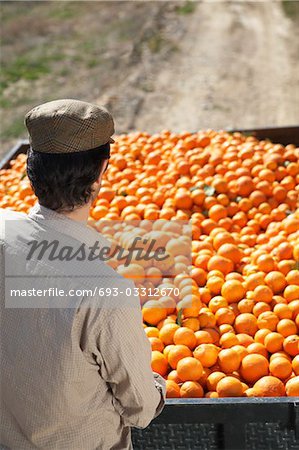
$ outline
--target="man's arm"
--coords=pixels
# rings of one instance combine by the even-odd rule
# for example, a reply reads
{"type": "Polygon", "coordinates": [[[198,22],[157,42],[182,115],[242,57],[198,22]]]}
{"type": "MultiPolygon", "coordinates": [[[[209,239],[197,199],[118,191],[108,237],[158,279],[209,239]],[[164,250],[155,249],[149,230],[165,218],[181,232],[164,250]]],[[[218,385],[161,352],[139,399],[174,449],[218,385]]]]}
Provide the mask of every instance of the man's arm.
{"type": "Polygon", "coordinates": [[[142,316],[138,297],[128,306],[126,301],[118,307],[108,308],[102,311],[101,327],[96,344],[96,360],[99,365],[101,375],[110,386],[114,397],[114,405],[122,417],[125,425],[144,428],[160,413],[164,406],[166,392],[165,381],[159,374],[153,374],[151,367],[151,347],[142,325],[142,316]]]}

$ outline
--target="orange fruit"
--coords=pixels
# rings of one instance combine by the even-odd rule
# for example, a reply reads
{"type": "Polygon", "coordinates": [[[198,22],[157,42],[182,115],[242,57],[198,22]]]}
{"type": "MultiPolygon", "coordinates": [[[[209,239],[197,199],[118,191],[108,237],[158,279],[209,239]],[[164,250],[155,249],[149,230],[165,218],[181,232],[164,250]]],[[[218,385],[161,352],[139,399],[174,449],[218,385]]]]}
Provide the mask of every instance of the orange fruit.
{"type": "Polygon", "coordinates": [[[264,272],[268,273],[275,270],[276,268],[276,266],[274,258],[272,256],[265,254],[260,256],[259,256],[257,260],[257,265],[259,270],[264,272]]]}
{"type": "Polygon", "coordinates": [[[271,289],[267,286],[257,286],[254,290],[253,299],[257,302],[271,303],[273,297],[273,293],[271,289]]]}
{"type": "Polygon", "coordinates": [[[271,306],[267,303],[263,302],[257,302],[254,306],[252,310],[253,314],[257,317],[262,313],[266,311],[270,311],[271,310],[271,306]]]}
{"type": "Polygon", "coordinates": [[[160,352],[163,352],[164,346],[163,342],[158,338],[156,337],[149,337],[149,339],[151,346],[152,350],[156,350],[160,352]]]}
{"type": "Polygon", "coordinates": [[[144,330],[148,338],[149,337],[159,337],[159,330],[155,327],[146,327],[144,330]]]}
{"type": "Polygon", "coordinates": [[[282,336],[286,337],[297,334],[297,327],[295,322],[289,319],[283,319],[279,321],[277,325],[277,332],[281,334],[282,336]]]}
{"type": "Polygon", "coordinates": [[[278,378],[283,380],[289,377],[292,373],[292,366],[291,362],[287,359],[283,357],[276,357],[272,361],[271,360],[269,365],[270,373],[274,376],[278,378]]]}
{"type": "Polygon", "coordinates": [[[238,340],[240,345],[242,345],[247,348],[250,344],[254,343],[254,341],[253,337],[248,334],[244,333],[240,333],[236,335],[236,336],[238,340]]]}
{"type": "Polygon", "coordinates": [[[193,356],[191,351],[187,346],[183,345],[176,345],[170,349],[168,355],[168,362],[171,367],[171,368],[176,369],[178,362],[182,359],[189,356],[193,356]]]}
{"type": "Polygon", "coordinates": [[[265,357],[268,358],[268,352],[266,348],[262,343],[254,342],[247,347],[247,350],[248,354],[260,354],[265,357]]]}
{"type": "Polygon", "coordinates": [[[209,391],[216,391],[216,389],[218,382],[222,379],[226,377],[225,373],[218,371],[214,371],[216,372],[212,372],[207,378],[207,380],[206,385],[207,383],[207,389],[209,389],[209,391]]]}
{"type": "Polygon", "coordinates": [[[271,332],[265,336],[264,343],[264,344],[266,348],[270,353],[274,353],[279,351],[282,350],[284,339],[284,338],[280,333],[276,332],[271,332]]]}
{"type": "Polygon", "coordinates": [[[160,306],[159,307],[159,303],[155,300],[153,300],[146,302],[143,306],[142,311],[143,321],[151,325],[156,325],[162,320],[166,318],[167,314],[167,309],[160,306]]]}
{"type": "Polygon", "coordinates": [[[265,337],[272,332],[268,329],[259,329],[256,333],[254,337],[254,340],[259,343],[264,344],[265,337]]]}
{"type": "MultiPolygon", "coordinates": [[[[219,342],[221,347],[224,348],[230,348],[235,345],[238,345],[239,343],[239,342],[236,336],[233,332],[225,332],[221,337],[219,342]]],[[[223,326],[225,325],[220,325],[223,326]]]]}
{"type": "Polygon", "coordinates": [[[265,328],[270,330],[271,331],[275,331],[278,323],[279,321],[278,317],[272,312],[271,311],[267,311],[262,313],[261,313],[257,319],[257,325],[259,329],[261,329],[265,328]]]}
{"type": "Polygon", "coordinates": [[[236,280],[229,280],[224,283],[221,289],[221,294],[228,302],[229,303],[233,303],[238,301],[242,299],[245,295],[245,289],[240,281],[236,280]]]}
{"type": "Polygon", "coordinates": [[[299,355],[298,355],[294,357],[292,361],[292,368],[295,374],[295,375],[299,375],[299,355]]]}
{"type": "Polygon", "coordinates": [[[195,348],[193,352],[193,356],[198,360],[200,361],[203,367],[210,367],[216,364],[218,356],[218,348],[213,344],[201,344],[195,348]]]}
{"type": "Polygon", "coordinates": [[[171,370],[167,376],[167,380],[171,380],[177,383],[178,384],[180,384],[182,382],[179,378],[177,374],[177,371],[175,370],[171,370]]]}
{"type": "Polygon", "coordinates": [[[214,391],[209,391],[205,394],[205,398],[219,398],[218,393],[214,391]]]}
{"type": "Polygon", "coordinates": [[[201,344],[211,344],[213,343],[213,339],[210,333],[206,331],[202,330],[199,330],[195,332],[195,336],[197,340],[197,346],[201,344]]]}
{"type": "Polygon", "coordinates": [[[185,345],[191,349],[194,349],[197,343],[197,340],[193,330],[189,328],[185,327],[179,327],[174,333],[173,337],[173,341],[175,345],[185,345]]]}
{"type": "Polygon", "coordinates": [[[265,277],[265,281],[266,283],[272,291],[273,293],[277,293],[281,292],[285,289],[287,282],[285,277],[281,272],[277,271],[270,271],[265,277]]]}
{"type": "Polygon", "coordinates": [[[182,381],[195,381],[199,379],[202,375],[203,371],[203,367],[201,363],[196,358],[192,357],[186,357],[178,361],[176,370],[179,377],[182,381]]]}
{"type": "Polygon", "coordinates": [[[231,373],[236,370],[238,370],[241,362],[241,360],[240,356],[238,352],[230,348],[228,349],[221,349],[218,355],[218,363],[221,369],[224,373],[231,373]]]}
{"type": "Polygon", "coordinates": [[[221,256],[231,260],[234,264],[239,264],[243,256],[243,254],[239,247],[237,245],[230,243],[225,243],[219,248],[217,253],[221,256]]]}
{"type": "Polygon", "coordinates": [[[299,270],[295,270],[295,269],[288,272],[288,274],[286,276],[286,280],[289,285],[298,285],[299,287],[299,270]]]}
{"type": "Polygon", "coordinates": [[[217,310],[215,314],[215,318],[218,325],[227,324],[233,325],[235,319],[235,315],[233,311],[227,307],[225,307],[217,310]]]}
{"type": "Polygon", "coordinates": [[[285,289],[283,295],[285,299],[289,302],[293,301],[294,300],[298,300],[299,298],[299,286],[295,285],[288,285],[285,289]]]}
{"type": "Polygon", "coordinates": [[[168,363],[166,357],[160,352],[155,350],[153,351],[152,352],[152,357],[151,366],[153,371],[156,372],[161,375],[164,376],[167,374],[168,368],[168,363]]]}
{"type": "Polygon", "coordinates": [[[284,385],[281,380],[276,377],[272,376],[265,376],[261,378],[255,383],[253,388],[259,397],[281,397],[285,395],[285,389],[284,385]]]}
{"type": "Polygon", "coordinates": [[[284,351],[288,354],[292,356],[297,356],[299,353],[299,336],[297,335],[290,335],[284,339],[283,346],[284,351]]]}
{"type": "Polygon", "coordinates": [[[259,379],[264,376],[268,375],[269,371],[269,364],[266,358],[259,354],[250,354],[245,356],[241,362],[240,372],[245,382],[251,383],[255,383],[259,379]]]}
{"type": "Polygon", "coordinates": [[[217,256],[215,255],[210,258],[208,262],[207,267],[209,271],[214,270],[218,270],[224,274],[225,275],[226,275],[234,270],[233,269],[234,265],[232,261],[227,258],[225,258],[221,256],[217,256]]]}
{"type": "Polygon", "coordinates": [[[204,395],[204,391],[202,387],[198,382],[194,381],[187,381],[182,384],[182,385],[180,389],[180,396],[183,398],[202,398],[204,395]]]}
{"type": "Polygon", "coordinates": [[[223,397],[241,397],[243,394],[243,387],[241,382],[237,379],[233,377],[228,376],[228,377],[221,378],[217,384],[216,390],[220,398],[223,397]]]}
{"type": "Polygon", "coordinates": [[[292,317],[292,312],[288,305],[281,303],[280,304],[276,304],[273,309],[273,311],[277,316],[280,319],[291,319],[292,317]]]}
{"type": "Polygon", "coordinates": [[[299,397],[299,376],[296,376],[287,381],[287,382],[285,386],[286,394],[288,396],[295,397],[299,397]]]}
{"type": "Polygon", "coordinates": [[[159,337],[161,341],[162,341],[164,345],[168,345],[173,344],[173,340],[174,334],[179,327],[179,325],[175,323],[168,323],[161,327],[161,328],[159,331],[159,337]]]}
{"type": "Polygon", "coordinates": [[[234,345],[231,349],[236,351],[239,355],[240,356],[240,360],[242,360],[247,354],[248,356],[248,349],[243,346],[239,344],[238,345],[234,345]]]}
{"type": "Polygon", "coordinates": [[[234,326],[237,333],[245,333],[254,336],[258,329],[256,317],[253,314],[249,313],[243,313],[236,317],[234,326]]]}
{"type": "Polygon", "coordinates": [[[180,396],[180,387],[175,381],[171,380],[166,380],[166,397],[169,398],[179,398],[180,396]]]}

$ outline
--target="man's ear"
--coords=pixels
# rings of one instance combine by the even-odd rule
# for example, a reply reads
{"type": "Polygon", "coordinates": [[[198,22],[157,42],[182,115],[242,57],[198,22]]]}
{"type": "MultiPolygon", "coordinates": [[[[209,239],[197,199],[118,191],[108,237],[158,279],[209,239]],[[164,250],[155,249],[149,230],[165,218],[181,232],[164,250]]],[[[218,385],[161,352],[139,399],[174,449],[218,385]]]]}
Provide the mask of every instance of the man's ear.
{"type": "Polygon", "coordinates": [[[101,182],[102,177],[105,171],[108,166],[108,161],[110,160],[106,159],[108,160],[104,159],[106,160],[102,161],[101,168],[98,179],[97,178],[97,183],[100,184],[101,182]]]}

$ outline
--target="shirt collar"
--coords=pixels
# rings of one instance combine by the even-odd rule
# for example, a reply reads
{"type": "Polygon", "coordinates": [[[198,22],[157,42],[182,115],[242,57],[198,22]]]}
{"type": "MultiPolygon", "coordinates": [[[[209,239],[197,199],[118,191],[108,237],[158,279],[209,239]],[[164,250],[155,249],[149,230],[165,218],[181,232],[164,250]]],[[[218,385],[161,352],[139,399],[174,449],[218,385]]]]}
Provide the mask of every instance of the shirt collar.
{"type": "Polygon", "coordinates": [[[84,243],[89,246],[93,246],[98,240],[100,247],[111,247],[111,243],[100,233],[90,226],[83,222],[76,221],[68,217],[53,210],[47,208],[37,203],[29,212],[28,217],[37,222],[47,221],[46,225],[53,229],[58,231],[84,243]]]}

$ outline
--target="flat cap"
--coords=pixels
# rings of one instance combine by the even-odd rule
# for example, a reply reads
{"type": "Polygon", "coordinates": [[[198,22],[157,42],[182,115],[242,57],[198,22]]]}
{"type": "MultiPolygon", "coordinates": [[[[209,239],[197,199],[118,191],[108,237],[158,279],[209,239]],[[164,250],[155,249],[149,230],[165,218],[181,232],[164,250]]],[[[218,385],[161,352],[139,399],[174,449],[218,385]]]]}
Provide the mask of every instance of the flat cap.
{"type": "Polygon", "coordinates": [[[25,116],[24,122],[29,132],[29,139],[31,147],[34,151],[45,153],[68,153],[91,150],[108,143],[114,141],[111,137],[114,133],[114,122],[112,116],[104,107],[89,103],[73,99],[60,99],[42,104],[31,109],[25,116]]]}

